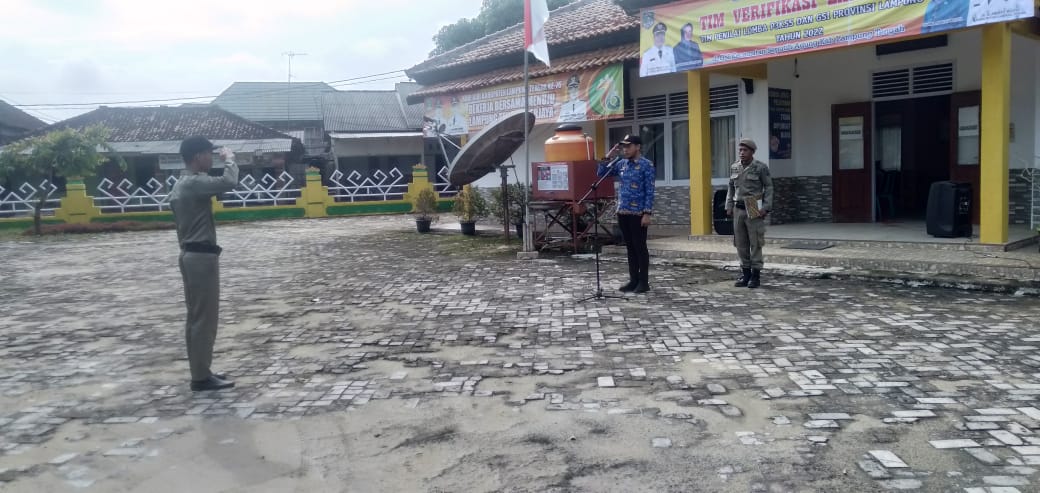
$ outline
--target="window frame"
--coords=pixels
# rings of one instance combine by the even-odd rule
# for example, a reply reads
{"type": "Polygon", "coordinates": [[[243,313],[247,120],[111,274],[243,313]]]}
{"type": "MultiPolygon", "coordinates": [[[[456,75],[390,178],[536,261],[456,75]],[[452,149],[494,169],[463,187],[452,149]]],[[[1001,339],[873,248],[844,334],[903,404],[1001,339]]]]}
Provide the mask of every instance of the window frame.
{"type": "MultiPolygon", "coordinates": [[[[626,133],[636,135],[640,125],[663,124],[665,154],[663,163],[654,162],[655,166],[664,166],[664,179],[656,180],[655,185],[669,187],[682,186],[689,187],[691,179],[675,179],[673,171],[673,124],[688,122],[688,116],[684,114],[670,116],[641,119],[634,118],[614,121],[607,121],[607,130],[606,134],[609,138],[611,129],[620,128],[628,129],[626,133]]],[[[735,135],[740,130],[740,109],[744,105],[745,94],[740,90],[737,108],[711,111],[708,118],[733,116],[735,135]]],[[[728,178],[713,178],[711,184],[713,188],[724,187],[728,185],[728,178]]],[[[734,84],[726,83],[717,87],[727,87],[734,84]]],[[[606,143],[608,150],[611,143],[606,143]]]]}

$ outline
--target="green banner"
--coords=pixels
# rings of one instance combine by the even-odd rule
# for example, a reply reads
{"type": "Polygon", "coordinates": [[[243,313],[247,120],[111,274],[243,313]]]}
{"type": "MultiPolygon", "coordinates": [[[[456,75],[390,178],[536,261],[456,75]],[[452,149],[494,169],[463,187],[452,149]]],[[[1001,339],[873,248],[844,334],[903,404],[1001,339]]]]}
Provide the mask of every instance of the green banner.
{"type": "MultiPolygon", "coordinates": [[[[620,63],[590,70],[567,72],[531,79],[529,83],[529,108],[537,116],[537,123],[556,123],[600,120],[623,116],[623,67],[620,63]]],[[[456,135],[471,134],[498,120],[501,116],[524,108],[524,86],[521,81],[461,93],[426,98],[425,109],[428,124],[425,130],[427,136],[434,136],[438,127],[441,134],[456,135]]]]}
{"type": "Polygon", "coordinates": [[[891,40],[1037,16],[1035,0],[779,0],[766,2],[751,0],[702,0],[693,2],[675,3],[642,10],[641,15],[641,47],[640,76],[649,76],[727,64],[891,40]]]}

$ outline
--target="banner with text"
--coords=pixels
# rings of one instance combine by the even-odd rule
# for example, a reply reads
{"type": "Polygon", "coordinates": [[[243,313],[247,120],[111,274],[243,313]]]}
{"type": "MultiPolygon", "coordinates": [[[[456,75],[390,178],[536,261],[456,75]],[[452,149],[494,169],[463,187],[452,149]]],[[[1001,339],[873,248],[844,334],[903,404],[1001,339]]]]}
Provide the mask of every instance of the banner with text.
{"type": "Polygon", "coordinates": [[[895,39],[1037,16],[1034,0],[786,0],[702,0],[693,2],[677,3],[641,10],[641,45],[640,76],[649,76],[714,66],[895,39]]]}
{"type": "MultiPolygon", "coordinates": [[[[529,83],[529,109],[536,115],[537,123],[580,122],[613,118],[623,116],[623,69],[621,63],[590,70],[570,72],[532,79],[529,83]]],[[[500,85],[464,93],[425,98],[426,123],[424,131],[428,137],[436,135],[437,131],[446,135],[457,135],[472,134],[493,123],[504,115],[524,108],[524,86],[522,82],[500,85]]]]}

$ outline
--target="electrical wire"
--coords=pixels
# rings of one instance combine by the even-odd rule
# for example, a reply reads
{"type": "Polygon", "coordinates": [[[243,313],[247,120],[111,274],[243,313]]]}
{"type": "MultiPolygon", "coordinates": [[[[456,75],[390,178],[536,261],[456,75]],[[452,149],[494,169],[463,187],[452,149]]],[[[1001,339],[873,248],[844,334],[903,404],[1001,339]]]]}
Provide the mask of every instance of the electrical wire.
{"type": "MultiPolygon", "coordinates": [[[[45,108],[50,109],[82,109],[86,107],[92,107],[110,105],[157,103],[190,102],[202,99],[213,99],[220,95],[210,95],[208,96],[197,96],[173,98],[113,101],[82,103],[48,103],[26,104],[14,104],[13,106],[23,109],[45,108]]],[[[327,82],[326,84],[333,87],[339,87],[407,77],[402,69],[388,72],[379,73],[327,82]],[[387,77],[392,74],[400,74],[387,77]]],[[[245,97],[250,97],[269,95],[300,89],[299,86],[295,87],[290,86],[251,93],[245,97]]]]}

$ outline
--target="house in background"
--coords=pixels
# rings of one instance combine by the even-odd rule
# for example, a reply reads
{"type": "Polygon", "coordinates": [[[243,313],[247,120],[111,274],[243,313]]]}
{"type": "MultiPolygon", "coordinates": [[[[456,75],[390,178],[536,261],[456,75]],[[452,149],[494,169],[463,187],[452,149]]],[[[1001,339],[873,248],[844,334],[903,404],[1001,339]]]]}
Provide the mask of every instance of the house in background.
{"type": "Polygon", "coordinates": [[[376,180],[383,175],[388,180],[398,180],[407,183],[410,178],[412,167],[423,161],[423,104],[409,105],[406,100],[419,86],[413,83],[397,83],[394,90],[350,91],[336,91],[323,93],[321,106],[324,112],[324,127],[330,139],[333,158],[330,173],[337,171],[345,177],[353,176],[376,180]]]}
{"type": "Polygon", "coordinates": [[[4,101],[0,101],[0,146],[6,145],[20,138],[33,131],[46,126],[46,123],[34,117],[23,111],[12,106],[4,101]]]}
{"type": "MultiPolygon", "coordinates": [[[[33,136],[64,128],[82,129],[95,125],[102,125],[110,130],[109,144],[126,162],[125,170],[111,161],[104,165],[95,177],[85,179],[89,191],[117,195],[137,187],[149,193],[157,192],[153,178],[163,186],[168,186],[167,178],[185,168],[179,152],[180,141],[195,134],[205,136],[217,145],[227,147],[235,152],[237,162],[241,165],[243,177],[247,174],[260,182],[266,174],[278,179],[294,163],[298,163],[304,152],[302,143],[291,136],[245,119],[215,106],[192,106],[179,107],[101,107],[93,111],[38,129],[33,136]]],[[[291,174],[294,186],[302,186],[305,175],[291,174]]]]}
{"type": "Polygon", "coordinates": [[[245,119],[283,132],[301,141],[305,149],[305,156],[314,158],[327,156],[327,147],[322,108],[322,95],[327,92],[335,92],[334,88],[323,82],[235,82],[214,99],[212,103],[245,119]]]}

